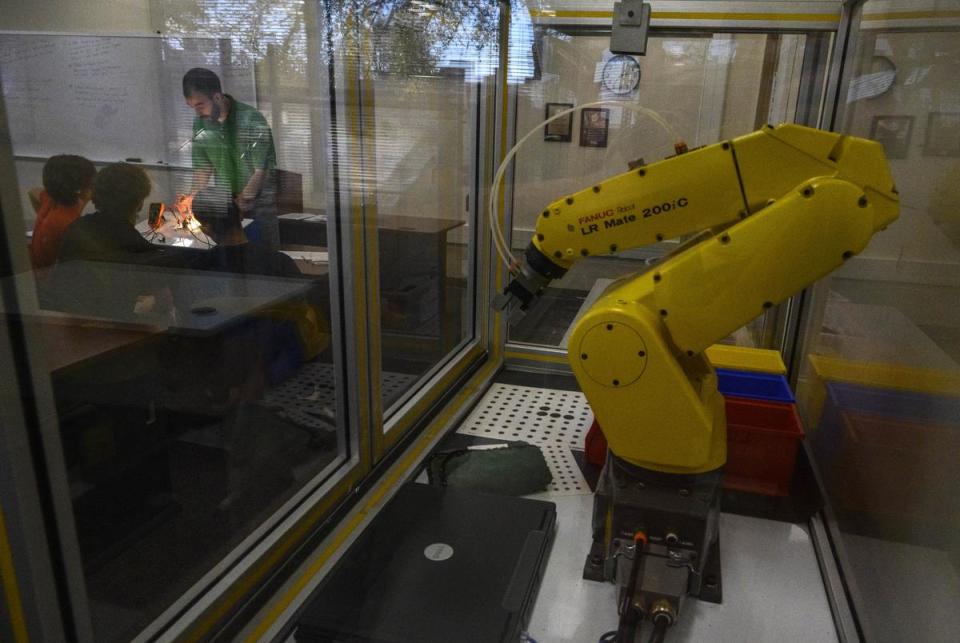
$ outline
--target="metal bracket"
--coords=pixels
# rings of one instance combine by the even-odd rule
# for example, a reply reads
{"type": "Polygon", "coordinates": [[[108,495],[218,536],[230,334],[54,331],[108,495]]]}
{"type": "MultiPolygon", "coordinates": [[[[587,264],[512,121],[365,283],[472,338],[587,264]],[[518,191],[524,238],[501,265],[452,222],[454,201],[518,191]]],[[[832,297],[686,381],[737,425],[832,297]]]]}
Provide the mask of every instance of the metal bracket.
{"type": "Polygon", "coordinates": [[[623,0],[614,4],[612,32],[610,44],[610,52],[618,54],[624,54],[645,55],[651,10],[650,4],[639,0],[623,0]]]}

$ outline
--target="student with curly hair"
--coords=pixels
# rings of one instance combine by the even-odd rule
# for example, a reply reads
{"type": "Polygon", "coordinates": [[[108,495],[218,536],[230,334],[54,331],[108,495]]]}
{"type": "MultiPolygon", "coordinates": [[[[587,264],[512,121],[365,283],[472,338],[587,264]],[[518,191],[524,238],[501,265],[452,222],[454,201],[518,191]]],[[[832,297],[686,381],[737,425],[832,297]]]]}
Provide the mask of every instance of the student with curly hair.
{"type": "Polygon", "coordinates": [[[102,169],[94,179],[92,197],[97,212],[79,218],[65,233],[58,257],[59,262],[77,260],[127,262],[139,254],[156,252],[156,248],[146,241],[134,227],[137,215],[151,191],[151,182],[144,170],[136,166],[123,163],[115,163],[102,169]]]}
{"type": "Polygon", "coordinates": [[[142,287],[116,276],[131,268],[98,268],[97,264],[155,265],[159,264],[172,265],[171,259],[178,259],[146,241],[135,227],[137,216],[151,191],[151,180],[142,168],[124,163],[116,163],[101,169],[94,180],[92,199],[97,211],[81,217],[70,225],[63,237],[52,282],[41,299],[56,309],[95,314],[117,309],[137,310],[141,299],[163,293],[164,304],[159,309],[149,306],[149,312],[164,313],[170,306],[168,291],[163,283],[159,283],[148,292],[139,292],[142,287]]]}

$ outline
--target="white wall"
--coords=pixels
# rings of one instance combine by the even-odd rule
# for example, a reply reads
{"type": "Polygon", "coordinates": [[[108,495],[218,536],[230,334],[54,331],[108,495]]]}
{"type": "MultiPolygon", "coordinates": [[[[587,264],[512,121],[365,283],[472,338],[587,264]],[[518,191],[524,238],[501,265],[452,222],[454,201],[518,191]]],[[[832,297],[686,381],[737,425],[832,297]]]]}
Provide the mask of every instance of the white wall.
{"type": "MultiPolygon", "coordinates": [[[[108,2],[85,2],[77,0],[33,0],[29,2],[7,2],[0,13],[0,31],[36,31],[82,33],[152,33],[156,29],[151,20],[149,0],[120,0],[108,2]]],[[[32,187],[41,185],[43,160],[17,160],[16,165],[18,183],[24,192],[32,187]]],[[[157,192],[169,183],[163,171],[149,172],[156,186],[151,200],[158,196],[157,192]]],[[[24,218],[31,229],[34,216],[24,195],[22,203],[24,207],[24,218]]]]}
{"type": "Polygon", "coordinates": [[[5,3],[0,15],[0,30],[53,31],[84,33],[151,33],[157,28],[151,20],[150,0],[26,0],[15,0],[5,3]]]}
{"type": "MultiPolygon", "coordinates": [[[[692,148],[753,130],[766,36],[744,34],[709,38],[651,37],[646,56],[639,58],[642,72],[638,95],[632,102],[660,113],[692,148]]],[[[627,163],[641,157],[649,163],[674,153],[670,135],[649,118],[613,106],[607,148],[588,148],[579,146],[579,112],[574,114],[572,142],[547,142],[541,134],[534,135],[517,155],[513,227],[529,232],[544,205],[564,195],[629,169],[627,163]]],[[[518,138],[543,121],[546,102],[585,104],[600,99],[600,86],[595,80],[595,70],[609,44],[609,37],[548,37],[544,38],[541,79],[528,81],[520,90],[517,125],[518,138]]],[[[524,246],[529,235],[518,234],[524,246]]]]}
{"type": "MultiPolygon", "coordinates": [[[[851,100],[846,106],[845,131],[862,136],[872,136],[876,120],[888,116],[913,117],[912,129],[904,158],[890,158],[889,162],[901,198],[901,217],[884,233],[874,238],[862,257],[897,261],[900,272],[907,267],[906,262],[960,266],[960,144],[956,156],[933,156],[925,151],[929,114],[934,113],[960,113],[960,43],[956,32],[928,32],[921,34],[907,32],[890,32],[877,35],[875,47],[862,47],[854,76],[888,69],[888,65],[875,56],[886,56],[896,62],[896,77],[890,89],[882,95],[851,100]]],[[[956,270],[952,270],[952,283],[957,282],[956,270]]],[[[873,34],[866,30],[863,35],[870,38],[873,34]]]]}

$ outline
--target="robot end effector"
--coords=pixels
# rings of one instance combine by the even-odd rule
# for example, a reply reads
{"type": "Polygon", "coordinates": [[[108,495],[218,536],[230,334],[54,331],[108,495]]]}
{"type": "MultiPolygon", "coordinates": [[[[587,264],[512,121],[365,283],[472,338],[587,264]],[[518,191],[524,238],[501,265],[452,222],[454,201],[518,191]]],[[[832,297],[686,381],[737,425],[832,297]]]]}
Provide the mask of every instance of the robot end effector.
{"type": "Polygon", "coordinates": [[[562,277],[568,270],[552,262],[532,242],[526,249],[522,260],[511,266],[511,279],[502,293],[496,296],[493,302],[493,308],[505,314],[510,321],[516,321],[522,317],[536,299],[540,297],[551,281],[562,277]]]}

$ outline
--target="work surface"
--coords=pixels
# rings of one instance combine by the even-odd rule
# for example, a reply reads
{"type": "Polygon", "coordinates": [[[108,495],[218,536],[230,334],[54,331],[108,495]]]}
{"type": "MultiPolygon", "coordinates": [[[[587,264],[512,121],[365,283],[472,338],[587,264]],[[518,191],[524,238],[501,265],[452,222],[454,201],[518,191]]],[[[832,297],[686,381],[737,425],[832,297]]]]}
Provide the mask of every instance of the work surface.
{"type": "MultiPolygon", "coordinates": [[[[55,269],[65,271],[67,276],[54,289],[54,295],[62,295],[83,305],[84,314],[39,310],[19,312],[26,318],[61,323],[68,318],[87,324],[95,323],[107,327],[155,332],[161,330],[184,335],[203,335],[215,332],[268,306],[292,299],[305,293],[312,284],[309,280],[115,263],[73,261],[60,264],[55,269]],[[122,288],[124,292],[151,293],[163,287],[169,288],[180,313],[176,318],[165,320],[159,329],[157,320],[135,312],[132,302],[125,298],[112,296],[112,291],[103,292],[105,287],[122,288]]],[[[28,272],[13,276],[20,288],[32,287],[32,277],[28,272]]]]}
{"type": "MultiPolygon", "coordinates": [[[[666,643],[801,641],[807,642],[836,641],[837,637],[810,537],[806,529],[798,525],[723,513],[720,525],[724,602],[720,605],[689,599],[684,606],[678,624],[667,631],[666,643]]],[[[559,516],[556,538],[527,632],[538,643],[580,643],[597,641],[602,634],[617,628],[615,588],[612,584],[587,581],[581,578],[583,562],[591,540],[590,529],[593,499],[589,494],[545,497],[556,503],[559,516]]],[[[649,635],[649,626],[643,630],[643,642],[649,635]]]]}
{"type": "MultiPolygon", "coordinates": [[[[593,496],[572,452],[583,450],[584,436],[594,417],[584,397],[576,388],[545,388],[536,376],[520,373],[494,384],[443,447],[453,449],[518,439],[540,446],[554,479],[547,491],[529,497],[555,502],[558,514],[556,538],[528,629],[529,636],[538,643],[588,643],[617,628],[616,590],[613,584],[582,580],[582,568],[590,545],[593,496]]],[[[667,631],[666,643],[693,642],[837,641],[837,637],[812,542],[804,525],[723,513],[720,525],[723,601],[720,605],[687,599],[676,626],[667,631]]],[[[649,626],[638,640],[645,642],[649,636],[649,626]]]]}

